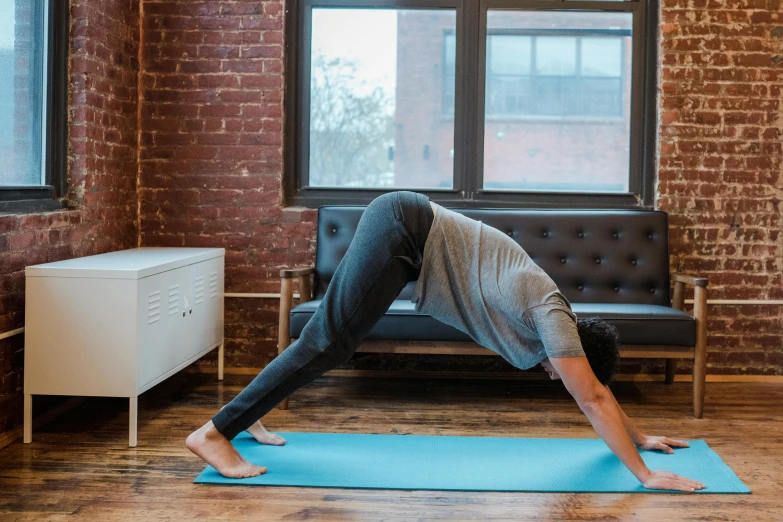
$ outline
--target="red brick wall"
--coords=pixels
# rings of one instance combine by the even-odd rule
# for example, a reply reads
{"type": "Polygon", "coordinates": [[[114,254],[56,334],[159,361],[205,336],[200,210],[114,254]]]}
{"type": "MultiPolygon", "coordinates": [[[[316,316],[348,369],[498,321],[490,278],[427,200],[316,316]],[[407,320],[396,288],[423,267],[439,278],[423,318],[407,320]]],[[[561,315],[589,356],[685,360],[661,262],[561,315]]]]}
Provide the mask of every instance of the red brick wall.
{"type": "MultiPolygon", "coordinates": [[[[145,1],[141,18],[133,0],[72,0],[70,198],[76,210],[38,215],[0,217],[0,332],[22,326],[24,265],[134,246],[139,238],[143,245],[222,246],[227,249],[227,292],[276,292],[278,267],[311,263],[314,252],[315,209],[282,209],[283,5],[277,1],[145,1]],[[136,151],[137,111],[136,75],[140,17],[143,46],[142,74],[141,147],[136,151]],[[141,213],[137,232],[137,201],[141,213]]],[[[658,206],[671,213],[672,265],[679,270],[710,276],[712,299],[783,299],[783,246],[780,231],[781,198],[780,102],[783,73],[783,23],[778,0],[665,0],[662,13],[661,74],[660,176],[658,206]]],[[[710,373],[752,373],[783,374],[782,306],[711,306],[710,339],[710,373]]],[[[275,300],[229,298],[227,304],[228,365],[263,366],[275,352],[277,309],[275,300]]],[[[21,336],[0,343],[0,433],[18,424],[21,411],[21,336]]]]}
{"type": "MultiPolygon", "coordinates": [[[[139,21],[137,2],[130,0],[71,0],[71,43],[69,104],[70,134],[68,199],[72,210],[26,215],[0,215],[0,333],[24,326],[24,266],[133,247],[137,244],[136,156],[138,96],[137,92],[139,21]]],[[[0,341],[0,434],[21,424],[23,368],[23,335],[0,341]]]]}
{"type": "MultiPolygon", "coordinates": [[[[283,128],[283,5],[276,1],[235,2],[193,2],[183,0],[145,2],[143,18],[142,127],[140,173],[141,242],[146,246],[226,247],[226,292],[279,292],[278,267],[312,262],[315,210],[283,212],[281,185],[283,128]]],[[[263,366],[276,350],[276,302],[268,300],[227,299],[226,308],[229,365],[263,366]]]]}
{"type": "MultiPolygon", "coordinates": [[[[280,2],[192,2],[171,0],[144,3],[142,146],[140,171],[141,239],[144,245],[226,246],[227,250],[227,292],[278,292],[277,268],[313,262],[315,210],[281,209],[283,11],[280,2]]],[[[661,166],[658,206],[672,213],[672,265],[682,271],[710,275],[712,298],[782,299],[780,215],[780,186],[779,109],[783,38],[778,3],[755,0],[722,2],[666,0],[662,13],[661,166]]],[[[714,373],[783,373],[781,306],[711,306],[710,371],[714,373]]],[[[276,352],[277,305],[274,300],[228,298],[227,309],[228,365],[263,366],[276,352]]],[[[629,371],[645,370],[649,366],[631,363],[629,371]]]]}
{"type": "MultiPolygon", "coordinates": [[[[783,18],[779,0],[664,0],[661,23],[660,124],[660,161],[657,206],[670,213],[672,267],[680,271],[710,276],[710,299],[783,299],[783,236],[781,230],[783,173],[781,96],[783,88],[783,18]]],[[[727,306],[710,306],[708,359],[711,373],[742,373],[783,374],[783,306],[761,305],[727,306]]]]}

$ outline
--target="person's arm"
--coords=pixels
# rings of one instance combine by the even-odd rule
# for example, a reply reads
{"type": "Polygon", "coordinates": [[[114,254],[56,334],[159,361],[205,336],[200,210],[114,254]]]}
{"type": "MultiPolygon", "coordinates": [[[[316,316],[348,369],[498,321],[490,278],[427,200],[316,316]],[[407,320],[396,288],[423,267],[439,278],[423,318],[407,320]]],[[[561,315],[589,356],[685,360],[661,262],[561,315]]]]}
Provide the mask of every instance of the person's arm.
{"type": "Polygon", "coordinates": [[[692,492],[705,487],[702,483],[661,470],[652,471],[647,468],[628,434],[619,408],[613,397],[603,385],[598,381],[589,365],[586,356],[578,357],[551,357],[550,361],[557,371],[567,389],[587,417],[599,436],[623,463],[646,488],[676,490],[692,492]]]}
{"type": "Polygon", "coordinates": [[[605,386],[608,393],[612,398],[621,416],[622,422],[629,437],[637,448],[648,450],[659,450],[670,454],[674,453],[673,447],[689,447],[689,443],[686,441],[671,439],[667,437],[649,436],[644,435],[631,420],[627,416],[617,402],[609,387],[605,386]]]}

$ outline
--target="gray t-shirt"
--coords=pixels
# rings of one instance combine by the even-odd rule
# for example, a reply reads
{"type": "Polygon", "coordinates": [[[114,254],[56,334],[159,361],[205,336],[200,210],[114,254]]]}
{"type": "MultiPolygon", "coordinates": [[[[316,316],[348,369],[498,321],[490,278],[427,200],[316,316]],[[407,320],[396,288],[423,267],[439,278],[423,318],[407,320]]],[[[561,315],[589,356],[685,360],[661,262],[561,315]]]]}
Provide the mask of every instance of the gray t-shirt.
{"type": "Polygon", "coordinates": [[[523,369],[531,368],[546,358],[584,356],[576,325],[576,318],[568,301],[552,280],[528,255],[519,244],[499,230],[439,205],[425,245],[421,270],[412,300],[417,311],[424,313],[469,335],[476,343],[497,353],[515,367],[523,369]]]}

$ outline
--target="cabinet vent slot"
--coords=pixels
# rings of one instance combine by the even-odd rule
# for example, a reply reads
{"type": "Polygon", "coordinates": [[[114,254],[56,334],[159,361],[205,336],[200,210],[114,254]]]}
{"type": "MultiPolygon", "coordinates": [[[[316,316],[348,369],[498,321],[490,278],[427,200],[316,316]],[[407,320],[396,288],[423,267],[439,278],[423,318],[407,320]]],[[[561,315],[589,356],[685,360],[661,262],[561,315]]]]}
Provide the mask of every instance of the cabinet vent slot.
{"type": "Polygon", "coordinates": [[[218,276],[217,272],[211,272],[209,278],[209,294],[210,298],[216,298],[218,294],[218,276]]]}
{"type": "Polygon", "coordinates": [[[179,285],[173,285],[169,286],[168,301],[168,315],[173,315],[179,313],[179,285]]]}
{"type": "Polygon", "coordinates": [[[203,303],[204,299],[204,276],[200,276],[195,279],[194,297],[194,301],[196,305],[203,303]]]}
{"type": "Polygon", "coordinates": [[[152,324],[160,320],[160,295],[161,293],[159,289],[158,291],[150,292],[148,295],[148,324],[152,324]]]}

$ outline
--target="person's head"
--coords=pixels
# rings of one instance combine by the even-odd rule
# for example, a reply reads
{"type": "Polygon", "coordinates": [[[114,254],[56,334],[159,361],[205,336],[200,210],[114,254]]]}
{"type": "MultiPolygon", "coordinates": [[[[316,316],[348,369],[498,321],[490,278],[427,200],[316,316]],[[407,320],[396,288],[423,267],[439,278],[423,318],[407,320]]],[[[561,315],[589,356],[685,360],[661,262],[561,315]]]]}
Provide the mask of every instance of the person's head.
{"type": "MultiPolygon", "coordinates": [[[[619,361],[619,340],[616,328],[607,322],[598,318],[578,319],[577,328],[583,349],[590,365],[598,381],[605,385],[609,383],[619,361]]],[[[551,379],[560,379],[559,375],[547,357],[540,364],[548,372],[551,379]]]]}

